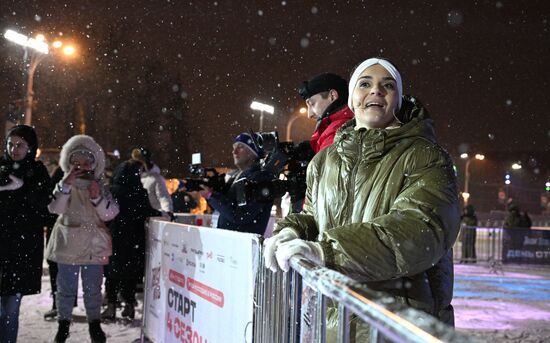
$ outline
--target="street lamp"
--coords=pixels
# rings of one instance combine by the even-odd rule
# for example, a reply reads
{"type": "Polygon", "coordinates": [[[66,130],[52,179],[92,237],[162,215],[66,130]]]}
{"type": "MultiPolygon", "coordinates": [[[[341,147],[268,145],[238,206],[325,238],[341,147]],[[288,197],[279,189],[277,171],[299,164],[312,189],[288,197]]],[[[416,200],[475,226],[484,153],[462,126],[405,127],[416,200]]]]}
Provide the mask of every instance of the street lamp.
{"type": "MultiPolygon", "coordinates": [[[[34,93],[33,90],[33,86],[34,74],[40,62],[49,54],[50,50],[44,35],[38,34],[35,38],[29,37],[11,30],[6,30],[4,35],[5,39],[24,47],[24,63],[27,67],[27,77],[25,93],[25,100],[24,104],[25,108],[24,120],[24,124],[30,126],[32,122],[32,106],[34,93]],[[29,63],[27,64],[27,59],[30,59],[29,63]]],[[[73,46],[65,45],[63,48],[63,53],[68,56],[74,55],[76,50],[73,46]]],[[[60,40],[51,45],[55,48],[60,48],[64,45],[60,40]]]]}
{"type": "Polygon", "coordinates": [[[468,203],[470,196],[469,190],[470,170],[469,172],[470,163],[474,160],[484,160],[485,156],[481,154],[477,154],[473,157],[469,157],[469,155],[465,153],[464,153],[459,156],[463,159],[466,159],[465,169],[464,190],[462,193],[462,195],[464,202],[464,206],[468,205],[468,203]]]}
{"type": "Polygon", "coordinates": [[[260,111],[260,124],[259,131],[262,132],[263,128],[263,116],[264,112],[266,112],[272,114],[274,113],[274,107],[269,105],[265,104],[255,101],[253,101],[250,106],[251,109],[260,111]]]}
{"type": "Polygon", "coordinates": [[[287,124],[286,131],[286,140],[287,142],[291,141],[291,129],[294,122],[298,119],[304,116],[302,115],[306,113],[307,113],[307,109],[305,107],[301,107],[299,110],[298,114],[292,116],[288,122],[287,124]]]}

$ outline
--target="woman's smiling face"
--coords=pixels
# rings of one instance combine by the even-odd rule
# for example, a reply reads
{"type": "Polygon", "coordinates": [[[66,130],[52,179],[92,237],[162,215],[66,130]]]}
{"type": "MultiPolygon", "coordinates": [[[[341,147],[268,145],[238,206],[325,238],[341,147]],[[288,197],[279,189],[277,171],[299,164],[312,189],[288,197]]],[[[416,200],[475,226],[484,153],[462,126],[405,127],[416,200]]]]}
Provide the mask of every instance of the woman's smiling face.
{"type": "Polygon", "coordinates": [[[357,125],[356,128],[366,128],[368,129],[377,128],[381,129],[389,126],[397,121],[394,115],[397,110],[399,97],[396,81],[386,69],[382,65],[376,64],[365,69],[361,74],[356,82],[352,97],[352,103],[357,125]]]}

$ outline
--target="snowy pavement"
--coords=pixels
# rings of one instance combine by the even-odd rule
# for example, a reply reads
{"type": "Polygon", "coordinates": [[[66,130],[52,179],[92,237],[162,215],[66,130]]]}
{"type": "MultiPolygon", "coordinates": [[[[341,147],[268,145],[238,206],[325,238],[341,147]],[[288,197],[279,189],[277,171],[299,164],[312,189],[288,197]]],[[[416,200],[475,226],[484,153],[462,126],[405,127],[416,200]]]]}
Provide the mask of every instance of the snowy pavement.
{"type": "MultiPolygon", "coordinates": [[[[457,330],[486,341],[505,342],[550,342],[550,268],[540,269],[521,267],[506,267],[498,273],[493,273],[487,266],[475,265],[455,265],[455,295],[454,302],[457,330]]],[[[56,321],[44,321],[43,314],[51,308],[50,287],[47,274],[43,279],[42,294],[23,297],[18,343],[52,342],[57,326],[56,321]]],[[[136,310],[136,319],[129,321],[118,320],[113,323],[101,324],[110,343],[127,343],[139,340],[142,311],[142,304],[141,299],[136,310]]],[[[71,326],[71,335],[67,342],[74,343],[89,342],[89,337],[82,297],[79,293],[78,307],[74,309],[74,322],[71,326]]],[[[117,315],[120,317],[120,308],[117,315]]]]}

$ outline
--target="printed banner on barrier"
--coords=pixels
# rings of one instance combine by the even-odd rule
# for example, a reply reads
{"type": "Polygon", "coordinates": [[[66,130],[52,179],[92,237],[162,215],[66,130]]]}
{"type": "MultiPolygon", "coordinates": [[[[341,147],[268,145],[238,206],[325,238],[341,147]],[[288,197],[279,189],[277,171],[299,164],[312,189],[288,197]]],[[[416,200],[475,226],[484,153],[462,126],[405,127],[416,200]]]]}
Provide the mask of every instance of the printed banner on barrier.
{"type": "MultiPolygon", "coordinates": [[[[162,286],[160,299],[164,301],[164,309],[162,342],[239,342],[252,341],[253,300],[254,290],[254,275],[258,267],[256,258],[259,253],[259,241],[257,235],[207,228],[199,228],[167,222],[162,231],[162,244],[160,282],[162,286]]],[[[146,333],[153,331],[147,328],[146,333]]],[[[148,273],[154,278],[154,273],[148,273]]]]}
{"type": "Polygon", "coordinates": [[[516,228],[514,229],[504,229],[503,242],[502,259],[503,263],[536,264],[550,264],[550,232],[546,231],[540,231],[529,229],[516,228]]]}
{"type": "Polygon", "coordinates": [[[163,280],[161,276],[162,252],[162,235],[164,223],[157,221],[151,221],[148,223],[147,236],[146,266],[146,272],[144,298],[144,334],[156,343],[164,342],[165,300],[165,296],[163,280]]]}

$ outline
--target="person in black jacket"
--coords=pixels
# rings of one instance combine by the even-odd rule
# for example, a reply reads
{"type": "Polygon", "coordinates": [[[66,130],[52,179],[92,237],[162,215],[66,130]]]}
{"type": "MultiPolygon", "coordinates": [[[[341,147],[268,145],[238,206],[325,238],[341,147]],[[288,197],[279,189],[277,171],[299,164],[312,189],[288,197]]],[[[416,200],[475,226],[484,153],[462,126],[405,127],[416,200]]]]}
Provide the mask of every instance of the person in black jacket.
{"type": "Polygon", "coordinates": [[[236,231],[252,233],[263,235],[266,229],[269,219],[273,202],[256,202],[250,201],[245,205],[239,206],[237,199],[237,188],[234,184],[235,181],[245,178],[251,181],[261,182],[266,181],[272,181],[275,177],[271,172],[261,169],[259,162],[263,156],[262,137],[256,133],[254,138],[248,133],[242,133],[235,138],[232,152],[235,165],[238,169],[237,173],[225,184],[225,188],[220,192],[215,191],[211,188],[201,184],[200,195],[207,199],[208,205],[220,213],[217,224],[218,228],[236,231]]]}
{"type": "Polygon", "coordinates": [[[115,320],[116,314],[116,307],[117,295],[119,291],[125,303],[121,316],[133,319],[135,314],[134,305],[135,301],[136,285],[143,277],[145,265],[145,222],[149,216],[160,216],[160,212],[152,208],[149,202],[148,194],[141,182],[140,178],[141,162],[134,160],[122,162],[114,171],[112,184],[110,189],[119,206],[120,211],[117,217],[108,224],[112,236],[113,252],[106,270],[106,290],[108,303],[107,308],[102,314],[103,319],[115,320]]]}
{"type": "Polygon", "coordinates": [[[41,292],[41,285],[45,215],[50,198],[50,178],[46,168],[41,162],[35,160],[38,143],[35,131],[31,126],[19,125],[14,127],[8,132],[4,148],[4,155],[0,159],[0,219],[0,241],[2,245],[0,252],[0,342],[16,342],[18,329],[18,319],[22,296],[41,292]]]}

